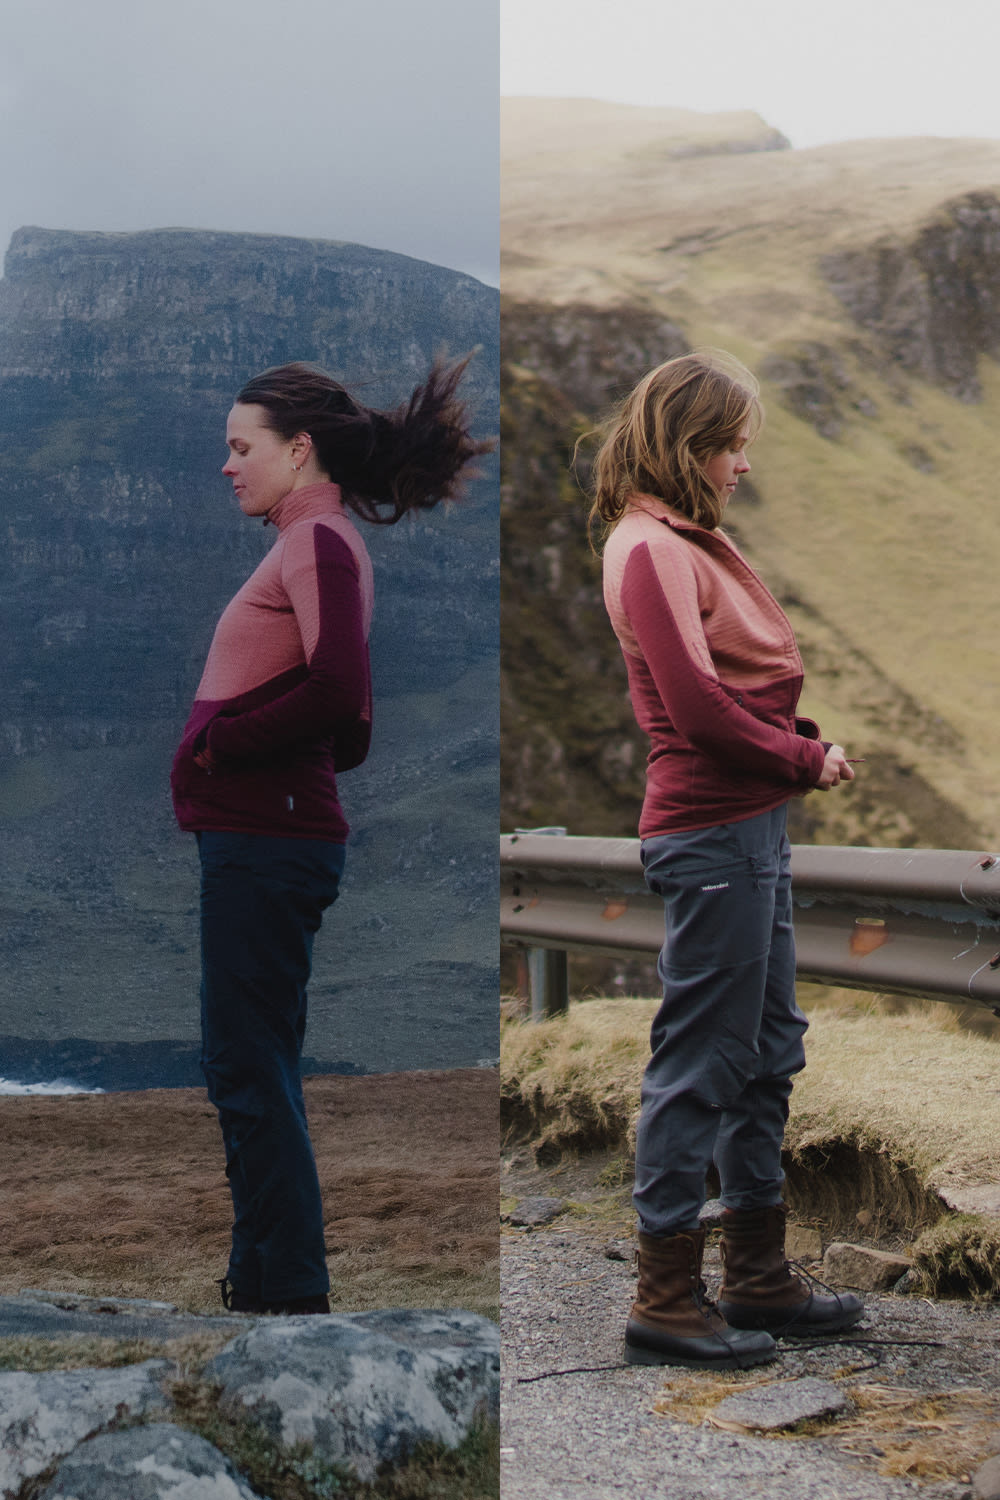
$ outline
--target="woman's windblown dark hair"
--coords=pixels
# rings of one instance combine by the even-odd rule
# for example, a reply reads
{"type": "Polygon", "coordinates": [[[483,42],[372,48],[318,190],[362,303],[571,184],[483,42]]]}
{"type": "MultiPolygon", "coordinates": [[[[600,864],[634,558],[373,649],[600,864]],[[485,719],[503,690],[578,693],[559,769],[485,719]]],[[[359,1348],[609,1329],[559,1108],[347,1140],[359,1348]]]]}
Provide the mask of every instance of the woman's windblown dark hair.
{"type": "Polygon", "coordinates": [[[408,512],[428,508],[459,493],[464,472],[472,459],[495,448],[494,439],[476,440],[470,435],[468,411],[456,392],[471,355],[449,366],[439,359],[406,403],[388,412],[367,408],[320,368],[303,362],[273,368],[250,380],[239,392],[236,402],[264,407],[270,427],[287,440],[304,431],[311,437],[320,467],[341,487],[344,503],[368,522],[391,525],[408,512]]]}

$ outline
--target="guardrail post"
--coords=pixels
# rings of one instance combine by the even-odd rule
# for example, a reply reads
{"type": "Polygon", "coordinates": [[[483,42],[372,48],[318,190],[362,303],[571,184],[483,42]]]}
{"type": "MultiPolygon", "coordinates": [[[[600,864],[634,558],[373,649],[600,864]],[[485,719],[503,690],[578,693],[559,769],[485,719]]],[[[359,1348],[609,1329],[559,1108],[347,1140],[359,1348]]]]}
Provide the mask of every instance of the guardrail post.
{"type": "MultiPolygon", "coordinates": [[[[566,951],[546,948],[528,949],[527,956],[531,1019],[536,1022],[568,1012],[569,1003],[568,986],[568,956],[566,951]]],[[[568,829],[559,825],[539,828],[517,828],[513,831],[518,834],[538,834],[566,836],[568,829]]]]}
{"type": "Polygon", "coordinates": [[[529,989],[531,1004],[531,1020],[536,1022],[568,1012],[568,959],[566,951],[536,948],[528,950],[529,989]]]}

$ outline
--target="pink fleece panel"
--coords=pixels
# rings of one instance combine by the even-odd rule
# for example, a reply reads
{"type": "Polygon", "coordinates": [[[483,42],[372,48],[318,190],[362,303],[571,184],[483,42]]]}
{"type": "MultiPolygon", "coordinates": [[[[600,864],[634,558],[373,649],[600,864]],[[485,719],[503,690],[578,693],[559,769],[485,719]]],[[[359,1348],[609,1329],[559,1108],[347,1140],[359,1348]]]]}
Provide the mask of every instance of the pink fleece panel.
{"type": "Polygon", "coordinates": [[[361,536],[345,512],[337,485],[322,483],[288,494],[268,516],[280,529],[276,543],[222,614],[172,772],[175,811],[182,827],[345,841],[348,830],[337,796],[334,746],[355,744],[359,723],[371,723],[371,684],[367,641],[373,604],[372,568],[361,536]],[[207,746],[212,767],[201,766],[194,757],[207,746]]]}
{"type": "Polygon", "coordinates": [[[279,750],[298,741],[334,735],[339,724],[357,718],[367,707],[366,615],[358,558],[332,522],[305,520],[285,533],[221,617],[196,700],[227,704],[208,729],[207,745],[214,757],[251,757],[279,750]],[[306,668],[306,677],[265,705],[245,709],[238,700],[266,682],[277,685],[284,672],[306,668]]]}

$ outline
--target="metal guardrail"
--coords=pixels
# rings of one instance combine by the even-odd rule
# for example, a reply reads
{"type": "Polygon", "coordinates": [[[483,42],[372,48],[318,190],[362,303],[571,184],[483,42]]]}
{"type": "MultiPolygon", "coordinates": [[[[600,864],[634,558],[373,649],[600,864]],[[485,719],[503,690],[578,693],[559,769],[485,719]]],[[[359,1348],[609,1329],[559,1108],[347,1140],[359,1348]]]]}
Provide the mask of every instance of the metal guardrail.
{"type": "MultiPolygon", "coordinates": [[[[811,981],[982,1006],[1000,1016],[1000,855],[983,852],[794,845],[792,863],[798,976],[811,981]]],[[[661,899],[647,892],[640,863],[638,840],[563,836],[558,830],[501,835],[501,941],[529,949],[533,1017],[564,1011],[568,1002],[566,952],[649,956],[658,952],[664,937],[661,899]]]]}

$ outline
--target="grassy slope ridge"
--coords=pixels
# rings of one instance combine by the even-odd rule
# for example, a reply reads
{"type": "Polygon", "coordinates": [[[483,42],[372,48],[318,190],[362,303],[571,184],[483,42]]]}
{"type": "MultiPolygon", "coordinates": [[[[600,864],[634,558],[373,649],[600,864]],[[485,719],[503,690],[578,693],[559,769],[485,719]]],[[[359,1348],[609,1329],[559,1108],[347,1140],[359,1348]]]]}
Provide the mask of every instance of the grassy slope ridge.
{"type": "MultiPolygon", "coordinates": [[[[580,534],[585,510],[564,470],[574,439],[649,365],[678,351],[656,331],[670,323],[688,343],[728,347],[762,373],[768,423],[753,460],[753,488],[732,507],[731,528],[791,614],[807,665],[804,710],[868,763],[857,787],[835,799],[811,798],[797,809],[796,837],[836,842],[988,847],[1000,841],[1000,803],[994,794],[1000,707],[1000,633],[990,628],[998,546],[991,450],[1000,396],[1000,369],[980,347],[947,348],[948,330],[925,330],[929,369],[907,360],[884,327],[861,326],[832,289],[830,259],[859,256],[857,276],[878,280],[879,256],[916,256],[910,278],[934,313],[935,273],[925,247],[961,219],[960,199],[1000,197],[1000,142],[925,140],[855,142],[804,151],[778,149],[756,116],[704,117],[575,101],[509,100],[504,107],[505,470],[505,699],[509,740],[505,768],[504,821],[568,822],[573,832],[632,833],[641,788],[642,748],[632,736],[617,649],[603,637],[599,589],[580,534]],[[579,312],[592,320],[591,346],[573,357],[608,375],[568,390],[559,370],[565,332],[544,336],[544,314],[563,324],[579,312]],[[599,321],[627,314],[650,331],[616,350],[612,326],[599,321]],[[526,648],[554,631],[563,662],[542,660],[539,682],[526,648]],[[544,151],[531,149],[539,122],[559,105],[572,127],[548,132],[544,151]],[[963,385],[943,374],[956,359],[973,371],[963,385]],[[579,731],[585,692],[594,742],[579,731]]],[[[999,257],[987,232],[967,260],[951,264],[948,294],[986,302],[999,257]]],[[[911,315],[904,296],[895,316],[903,326],[911,315]]]]}
{"type": "MultiPolygon", "coordinates": [[[[947,1214],[943,1201],[978,1205],[1000,1175],[1000,1100],[997,1096],[995,1041],[962,1032],[948,1009],[940,1006],[888,1017],[866,1010],[853,995],[810,989],[807,1065],[796,1081],[785,1139],[786,1195],[794,1211],[821,1217],[836,1233],[858,1234],[858,1214],[876,1235],[919,1239],[915,1256],[929,1287],[940,1290],[1000,1293],[1000,1228],[995,1218],[947,1214]]],[[[508,1141],[531,1140],[540,1162],[564,1151],[611,1150],[628,1160],[634,1152],[640,1082],[648,1051],[648,1028],[658,1003],[654,1000],[616,999],[573,1004],[567,1017],[538,1024],[506,1023],[501,1042],[501,1119],[508,1141]]]]}
{"type": "MultiPolygon", "coordinates": [[[[946,1009],[892,1016],[870,1013],[833,993],[834,1003],[810,1009],[811,1025],[806,1038],[807,1066],[796,1082],[786,1142],[791,1158],[846,1138],[859,1147],[888,1153],[894,1160],[915,1170],[930,1191],[995,1182],[1000,1174],[1000,1099],[994,1087],[997,1048],[990,1039],[960,1031],[946,1009]]],[[[648,1031],[658,1000],[614,999],[573,1004],[568,1018],[533,1024],[507,1023],[503,1030],[501,1070],[502,1122],[560,1147],[634,1147],[641,1075],[648,1056],[648,1031]]]]}

